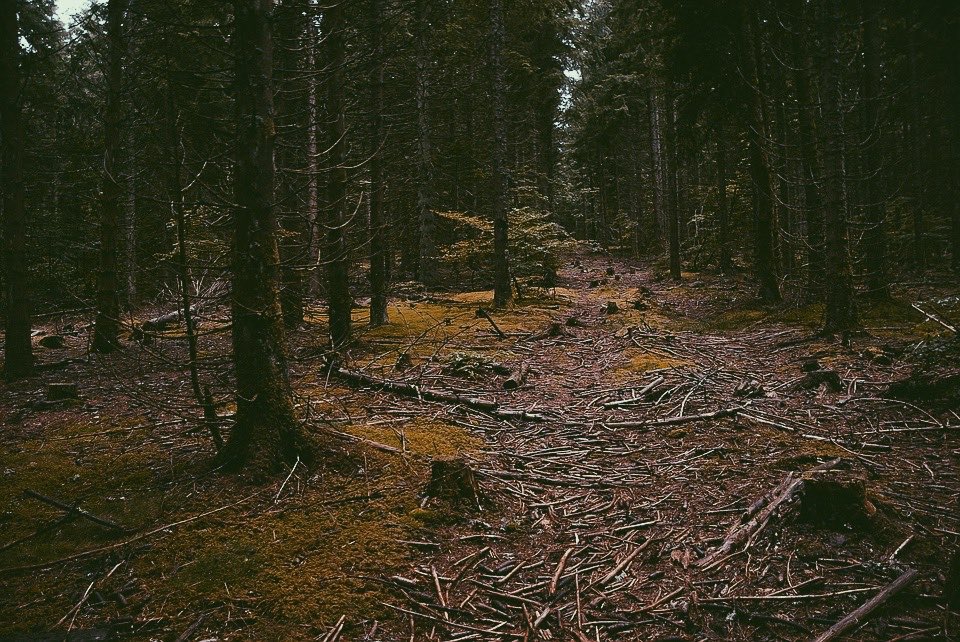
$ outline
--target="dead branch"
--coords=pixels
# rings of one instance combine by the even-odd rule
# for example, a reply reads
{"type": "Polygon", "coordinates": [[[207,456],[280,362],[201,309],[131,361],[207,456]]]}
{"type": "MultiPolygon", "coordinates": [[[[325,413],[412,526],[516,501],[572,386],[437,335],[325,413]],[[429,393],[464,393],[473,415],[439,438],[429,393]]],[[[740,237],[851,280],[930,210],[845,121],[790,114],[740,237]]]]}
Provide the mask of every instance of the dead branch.
{"type": "Polygon", "coordinates": [[[876,609],[912,583],[918,577],[918,571],[914,569],[909,569],[884,588],[876,595],[868,601],[847,615],[814,640],[814,642],[828,642],[842,635],[848,631],[856,628],[862,625],[872,613],[876,609]]]}

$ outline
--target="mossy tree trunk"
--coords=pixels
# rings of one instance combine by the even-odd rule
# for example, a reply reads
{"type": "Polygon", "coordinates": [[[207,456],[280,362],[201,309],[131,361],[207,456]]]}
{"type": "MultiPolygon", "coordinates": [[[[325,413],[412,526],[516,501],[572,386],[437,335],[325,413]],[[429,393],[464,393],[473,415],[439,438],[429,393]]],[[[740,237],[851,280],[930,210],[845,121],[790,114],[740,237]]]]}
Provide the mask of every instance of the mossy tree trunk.
{"type": "Polygon", "coordinates": [[[277,233],[278,225],[274,204],[274,147],[275,133],[272,76],[273,50],[270,23],[273,0],[234,0],[237,131],[237,153],[235,173],[235,236],[233,252],[232,329],[237,393],[236,422],[221,456],[230,469],[251,468],[270,470],[300,454],[302,441],[294,411],[284,346],[284,331],[279,297],[280,273],[277,233]]]}
{"type": "Polygon", "coordinates": [[[34,362],[31,338],[30,302],[27,286],[28,279],[25,248],[26,220],[23,166],[23,132],[21,126],[21,76],[19,64],[20,52],[17,8],[17,3],[9,1],[0,3],[0,127],[2,131],[2,167],[0,171],[0,187],[3,197],[3,225],[4,291],[6,319],[4,353],[4,375],[8,381],[30,375],[34,362]]]}
{"type": "Polygon", "coordinates": [[[118,270],[118,237],[119,225],[122,215],[121,200],[122,194],[117,157],[120,147],[121,109],[123,62],[124,54],[123,21],[127,0],[109,0],[107,7],[107,32],[108,54],[107,79],[107,99],[104,122],[104,141],[103,172],[101,194],[100,264],[97,280],[96,316],[92,346],[96,352],[110,352],[117,346],[120,326],[120,304],[118,270]]]}

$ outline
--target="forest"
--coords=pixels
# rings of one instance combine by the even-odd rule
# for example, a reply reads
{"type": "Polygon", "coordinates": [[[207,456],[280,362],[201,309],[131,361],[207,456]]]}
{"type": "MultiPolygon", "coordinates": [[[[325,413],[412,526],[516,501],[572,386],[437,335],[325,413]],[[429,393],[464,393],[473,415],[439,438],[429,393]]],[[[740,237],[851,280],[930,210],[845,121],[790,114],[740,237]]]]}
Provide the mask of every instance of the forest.
{"type": "Polygon", "coordinates": [[[934,0],[0,0],[0,325],[0,641],[199,640],[456,641],[960,640],[960,2],[934,0]]]}

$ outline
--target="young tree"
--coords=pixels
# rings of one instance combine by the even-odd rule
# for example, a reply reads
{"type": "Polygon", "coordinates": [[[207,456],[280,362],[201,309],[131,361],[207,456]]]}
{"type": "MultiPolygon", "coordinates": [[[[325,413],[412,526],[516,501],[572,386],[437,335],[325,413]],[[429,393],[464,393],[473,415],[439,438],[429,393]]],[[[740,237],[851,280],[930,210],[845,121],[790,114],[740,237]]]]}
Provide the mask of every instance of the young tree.
{"type": "Polygon", "coordinates": [[[22,89],[17,3],[12,1],[0,2],[0,129],[2,140],[2,167],[0,177],[0,188],[3,194],[3,242],[6,321],[4,352],[4,375],[8,381],[29,375],[34,367],[31,337],[31,319],[26,257],[26,218],[23,161],[23,131],[21,127],[22,89]]]}
{"type": "Polygon", "coordinates": [[[121,138],[123,64],[125,52],[123,24],[128,0],[109,0],[107,6],[107,43],[108,47],[106,108],[104,114],[104,137],[103,170],[101,193],[100,265],[97,282],[96,315],[92,348],[98,352],[109,352],[117,347],[120,325],[120,318],[118,264],[118,234],[122,213],[121,201],[123,190],[117,157],[120,150],[121,138]]]}
{"type": "Polygon", "coordinates": [[[284,331],[279,297],[280,271],[277,238],[278,223],[274,203],[274,164],[273,49],[270,23],[274,0],[234,0],[235,42],[235,71],[237,150],[235,173],[235,195],[232,302],[232,332],[235,367],[237,408],[234,428],[222,453],[222,459],[229,468],[238,469],[248,466],[267,471],[302,454],[303,440],[294,411],[284,345],[284,331]]]}
{"type": "Polygon", "coordinates": [[[491,91],[493,119],[493,184],[494,262],[494,307],[503,307],[512,300],[508,247],[509,176],[506,164],[507,156],[506,89],[505,72],[503,57],[506,37],[502,4],[502,0],[489,0],[489,62],[492,80],[491,91]]]}

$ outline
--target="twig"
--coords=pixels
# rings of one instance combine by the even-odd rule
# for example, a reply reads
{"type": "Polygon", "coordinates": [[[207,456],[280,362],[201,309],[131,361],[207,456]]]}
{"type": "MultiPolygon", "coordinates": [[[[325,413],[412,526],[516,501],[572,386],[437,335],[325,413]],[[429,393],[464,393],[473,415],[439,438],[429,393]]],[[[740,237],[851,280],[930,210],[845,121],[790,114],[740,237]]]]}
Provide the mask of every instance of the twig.
{"type": "Polygon", "coordinates": [[[850,630],[857,628],[864,623],[873,611],[909,585],[916,579],[919,573],[914,569],[909,569],[864,604],[847,615],[814,640],[814,642],[827,642],[836,638],[850,630]]]}

